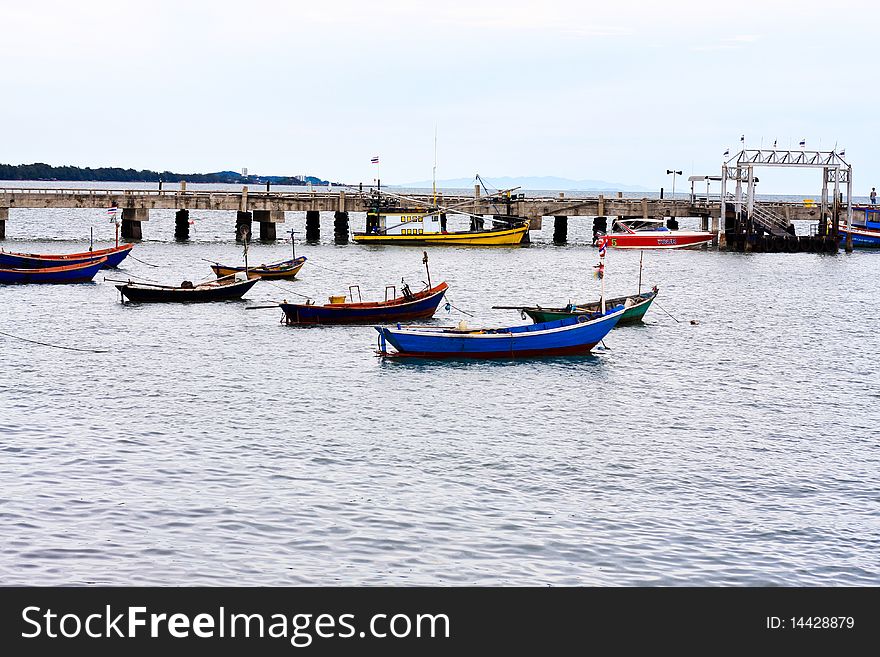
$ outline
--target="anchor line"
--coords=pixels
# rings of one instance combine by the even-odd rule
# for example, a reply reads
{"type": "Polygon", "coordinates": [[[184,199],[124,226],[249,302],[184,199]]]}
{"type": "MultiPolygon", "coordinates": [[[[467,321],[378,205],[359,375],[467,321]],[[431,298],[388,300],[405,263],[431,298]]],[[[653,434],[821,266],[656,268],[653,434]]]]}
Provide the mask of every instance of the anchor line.
{"type": "Polygon", "coordinates": [[[0,331],[0,335],[30,343],[55,348],[75,351],[95,353],[109,353],[111,350],[102,350],[83,348],[72,347],[54,344],[38,341],[7,333],[0,331]]]}
{"type": "Polygon", "coordinates": [[[158,268],[161,266],[153,264],[152,264],[139,259],[132,255],[130,253],[128,257],[140,263],[151,267],[158,268]]]}

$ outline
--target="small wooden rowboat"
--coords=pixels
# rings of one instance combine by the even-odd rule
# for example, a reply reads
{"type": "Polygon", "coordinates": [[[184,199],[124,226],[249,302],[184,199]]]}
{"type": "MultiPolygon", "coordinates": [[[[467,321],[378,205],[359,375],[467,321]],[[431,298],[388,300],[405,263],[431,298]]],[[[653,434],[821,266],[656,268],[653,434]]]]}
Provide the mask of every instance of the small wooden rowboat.
{"type": "Polygon", "coordinates": [[[303,266],[308,257],[301,256],[294,259],[284,261],[270,264],[263,264],[259,266],[246,268],[245,267],[227,266],[216,263],[211,266],[212,269],[218,277],[228,276],[240,272],[247,272],[248,278],[293,279],[303,266]]]}
{"type": "Polygon", "coordinates": [[[285,320],[288,325],[347,324],[405,321],[428,318],[434,314],[448,287],[447,283],[443,282],[435,286],[414,294],[408,291],[408,287],[404,287],[402,296],[379,302],[333,303],[324,305],[279,303],[285,315],[285,320]]]}
{"type": "Polygon", "coordinates": [[[120,285],[116,285],[124,297],[133,302],[207,302],[239,299],[258,282],[258,278],[238,280],[232,277],[195,285],[185,280],[181,286],[171,286],[130,282],[120,285]]]}
{"type": "Polygon", "coordinates": [[[101,258],[75,264],[63,264],[58,266],[39,268],[6,268],[0,269],[0,283],[7,284],[30,283],[71,283],[91,281],[100,269],[105,266],[106,258],[101,258]]]}
{"type": "Polygon", "coordinates": [[[37,254],[0,251],[0,266],[4,267],[30,269],[37,269],[87,263],[101,258],[105,259],[104,268],[117,267],[133,248],[134,244],[126,243],[112,248],[67,254],[37,254]]]}
{"type": "MultiPolygon", "coordinates": [[[[546,308],[541,306],[527,307],[492,307],[516,309],[527,315],[536,323],[558,320],[568,317],[584,315],[590,317],[598,316],[601,306],[601,301],[591,303],[577,304],[572,304],[559,308],[546,308]]],[[[617,325],[620,326],[640,323],[657,295],[659,289],[655,286],[651,291],[635,295],[606,299],[606,312],[617,307],[624,307],[624,312],[617,325]]]]}
{"type": "Polygon", "coordinates": [[[374,327],[379,333],[380,354],[435,358],[516,358],[587,354],[616,325],[623,313],[622,307],[604,316],[590,319],[585,316],[571,317],[550,322],[491,329],[469,329],[463,322],[455,328],[421,327],[374,327]],[[398,352],[389,354],[386,343],[390,343],[398,352]]]}

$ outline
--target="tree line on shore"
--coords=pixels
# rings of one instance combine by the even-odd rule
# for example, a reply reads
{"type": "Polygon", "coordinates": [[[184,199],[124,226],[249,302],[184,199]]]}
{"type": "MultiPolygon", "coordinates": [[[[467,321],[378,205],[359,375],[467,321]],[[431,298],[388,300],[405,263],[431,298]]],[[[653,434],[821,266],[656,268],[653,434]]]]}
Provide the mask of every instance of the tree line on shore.
{"type": "Polygon", "coordinates": [[[0,180],[38,181],[42,180],[75,181],[146,182],[163,182],[174,183],[184,181],[194,183],[263,184],[269,183],[283,185],[327,185],[329,182],[313,176],[268,176],[244,175],[231,171],[226,171],[202,174],[184,174],[167,171],[159,172],[148,170],[125,169],[117,167],[101,167],[97,168],[70,166],[54,166],[43,163],[16,165],[0,164],[0,180]]]}

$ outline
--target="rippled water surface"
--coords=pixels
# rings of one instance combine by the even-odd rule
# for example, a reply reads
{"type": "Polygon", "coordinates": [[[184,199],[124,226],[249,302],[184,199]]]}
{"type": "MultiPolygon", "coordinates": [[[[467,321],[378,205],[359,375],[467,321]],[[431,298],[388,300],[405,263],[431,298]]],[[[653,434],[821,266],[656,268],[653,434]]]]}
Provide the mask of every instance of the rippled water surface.
{"type": "MultiPolygon", "coordinates": [[[[355,282],[372,299],[404,277],[416,288],[424,278],[420,249],[332,245],[332,217],[323,217],[322,244],[296,246],[309,260],[295,283],[258,283],[241,302],[194,305],[123,305],[108,278],[144,277],[173,284],[210,275],[206,260],[239,261],[231,214],[193,212],[196,228],[189,244],[173,243],[173,212],[156,212],[144,226],[144,238],[118,272],[102,272],[92,285],[2,287],[1,332],[56,345],[109,350],[99,353],[58,349],[0,336],[0,581],[5,584],[317,585],[344,584],[639,585],[880,585],[880,374],[876,292],[880,254],[732,254],[708,250],[644,254],[644,282],[661,286],[660,296],[642,326],[615,329],[605,341],[609,350],[590,357],[520,362],[467,363],[383,361],[375,357],[376,333],[371,327],[297,329],[280,324],[278,310],[247,310],[271,300],[346,293],[355,282]]],[[[571,219],[569,246],[551,246],[552,222],[547,220],[527,249],[430,249],[431,279],[448,281],[451,304],[476,316],[440,309],[436,323],[521,324],[514,311],[492,310],[490,306],[598,298],[586,221],[571,219]]],[[[54,252],[82,250],[90,225],[105,245],[113,230],[99,211],[11,211],[3,249],[54,252]]],[[[638,284],[638,253],[609,252],[608,293],[630,293],[638,284]]],[[[251,263],[274,261],[290,254],[290,242],[250,247],[251,263]]],[[[303,231],[303,214],[289,213],[284,229],[303,231]]]]}

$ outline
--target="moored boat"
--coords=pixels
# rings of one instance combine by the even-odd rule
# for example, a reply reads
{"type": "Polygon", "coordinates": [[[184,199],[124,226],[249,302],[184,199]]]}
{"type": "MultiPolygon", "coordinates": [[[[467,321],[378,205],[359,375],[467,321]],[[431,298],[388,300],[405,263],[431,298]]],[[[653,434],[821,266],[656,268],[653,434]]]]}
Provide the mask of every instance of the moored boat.
{"type": "Polygon", "coordinates": [[[509,327],[484,329],[470,329],[463,321],[455,328],[430,327],[398,327],[375,326],[379,336],[380,354],[432,358],[520,358],[586,354],[607,335],[625,312],[621,307],[608,314],[592,319],[585,316],[571,317],[549,322],[509,327]],[[397,351],[388,353],[387,343],[391,344],[397,351]]]}
{"type": "Polygon", "coordinates": [[[259,278],[243,278],[229,277],[224,279],[197,284],[185,281],[179,286],[174,286],[140,283],[129,281],[121,285],[116,285],[123,296],[132,302],[204,302],[230,300],[238,300],[259,281],[259,278]]]}
{"type": "Polygon", "coordinates": [[[106,258],[102,257],[92,260],[74,264],[62,264],[57,266],[38,268],[0,268],[0,283],[5,284],[36,283],[74,283],[91,281],[97,273],[105,264],[106,258]]]}
{"type": "Polygon", "coordinates": [[[352,238],[355,242],[366,244],[385,245],[397,244],[404,245],[508,246],[522,244],[529,228],[529,220],[521,217],[503,215],[490,219],[494,226],[488,229],[482,228],[483,217],[472,217],[472,229],[464,231],[446,231],[446,211],[441,209],[413,208],[408,209],[378,203],[367,211],[366,231],[362,233],[353,233],[352,238]]]}
{"type": "Polygon", "coordinates": [[[11,268],[36,269],[86,263],[102,258],[105,260],[103,266],[107,268],[117,267],[130,252],[134,244],[126,243],[111,248],[68,254],[41,254],[10,252],[0,250],[0,266],[11,268]]]}
{"type": "Polygon", "coordinates": [[[694,247],[713,242],[714,234],[708,231],[680,230],[672,230],[664,226],[661,219],[637,219],[633,220],[617,219],[611,232],[607,234],[609,247],[621,249],[670,249],[694,247]]]}
{"type": "Polygon", "coordinates": [[[268,264],[262,264],[256,267],[232,266],[221,265],[217,263],[211,265],[212,269],[218,277],[222,277],[232,275],[238,272],[246,272],[249,279],[250,278],[293,279],[302,268],[307,259],[304,255],[296,258],[284,261],[268,264]]]}
{"type": "Polygon", "coordinates": [[[853,246],[872,248],[880,248],[880,209],[865,208],[865,223],[858,225],[853,224],[849,229],[844,222],[840,223],[838,230],[841,237],[840,245],[844,246],[848,233],[852,238],[852,242],[853,246]]]}
{"type": "MultiPolygon", "coordinates": [[[[611,309],[623,306],[624,312],[616,326],[630,325],[640,323],[657,295],[659,289],[655,286],[651,291],[634,295],[605,299],[606,313],[611,309]]],[[[551,308],[538,305],[530,307],[508,307],[517,309],[529,317],[536,323],[558,320],[568,317],[584,315],[590,317],[598,316],[600,312],[601,300],[592,303],[572,304],[562,307],[551,308]]]]}
{"type": "Polygon", "coordinates": [[[283,303],[279,304],[285,315],[285,320],[288,325],[310,325],[323,324],[327,325],[406,321],[429,318],[433,316],[448,287],[444,281],[442,283],[413,294],[405,284],[401,295],[386,300],[377,302],[344,302],[344,297],[331,297],[331,303],[323,305],[310,303],[300,304],[283,303]]]}

